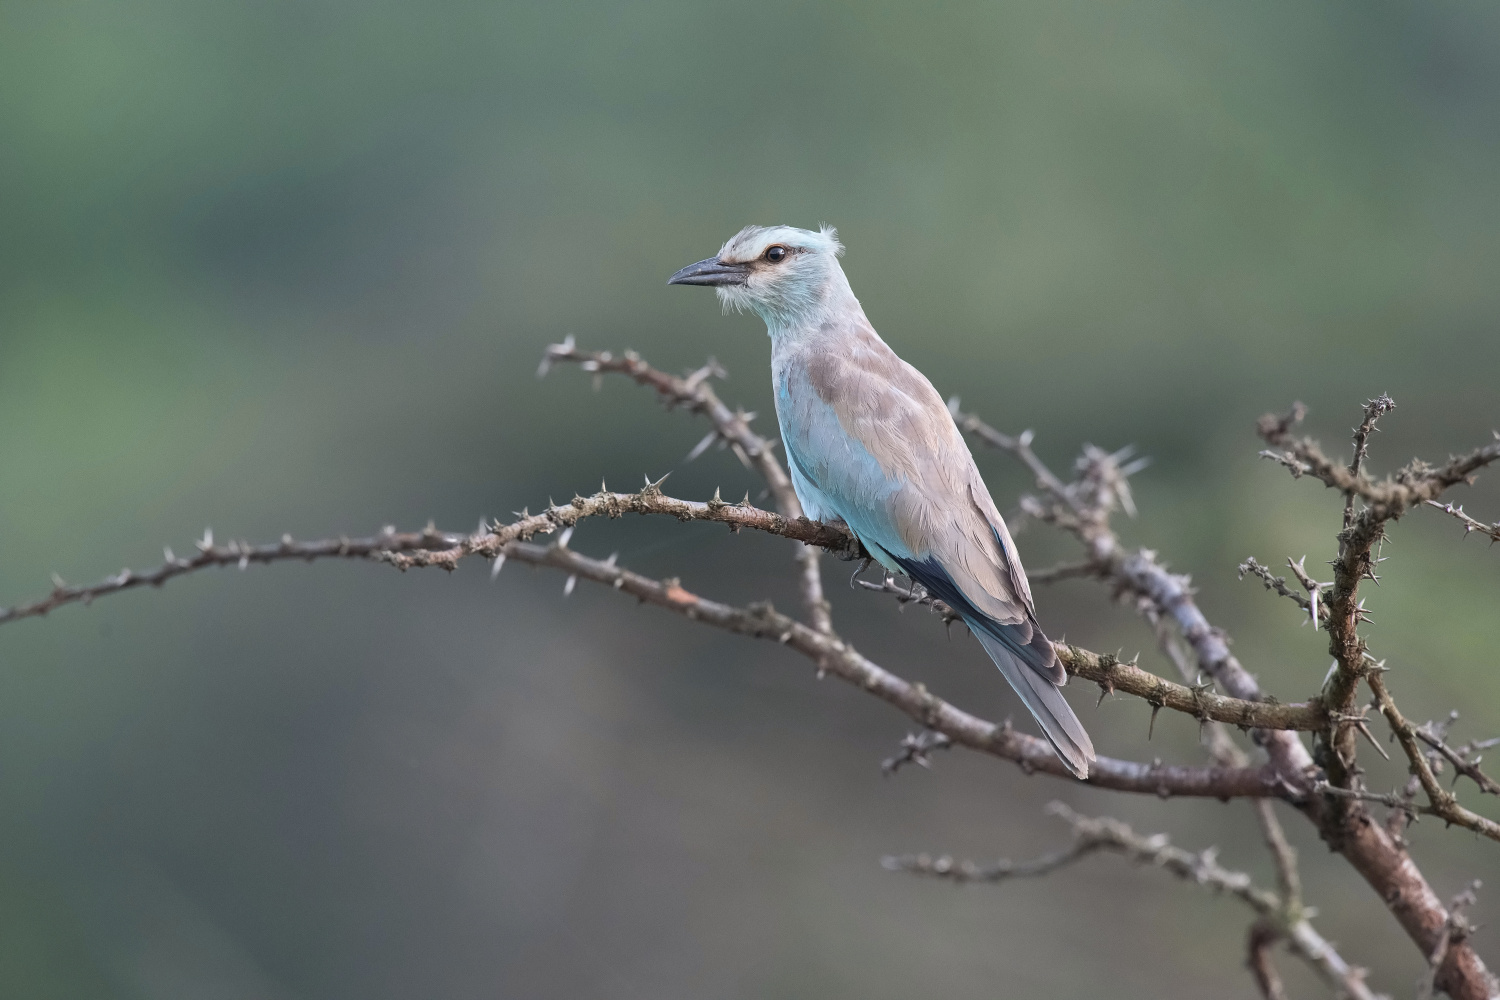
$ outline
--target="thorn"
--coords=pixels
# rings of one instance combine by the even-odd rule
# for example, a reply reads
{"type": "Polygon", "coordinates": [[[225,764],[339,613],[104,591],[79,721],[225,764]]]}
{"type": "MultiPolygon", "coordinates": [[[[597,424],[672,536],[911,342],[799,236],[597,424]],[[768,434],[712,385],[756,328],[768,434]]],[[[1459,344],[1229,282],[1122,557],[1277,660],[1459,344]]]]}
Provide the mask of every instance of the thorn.
{"type": "Polygon", "coordinates": [[[565,597],[570,596],[576,586],[577,580],[577,575],[575,574],[569,576],[565,583],[563,593],[565,597]]]}
{"type": "Polygon", "coordinates": [[[490,577],[491,581],[495,580],[501,572],[506,560],[506,555],[502,552],[493,559],[490,572],[490,577]]]}
{"type": "Polygon", "coordinates": [[[1154,734],[1154,723],[1161,706],[1160,704],[1153,704],[1150,719],[1148,726],[1148,741],[1151,740],[1154,734]]]}
{"type": "Polygon", "coordinates": [[[951,416],[956,420],[961,412],[960,407],[960,397],[954,394],[947,402],[947,407],[951,416]]]}
{"type": "Polygon", "coordinates": [[[566,549],[574,530],[574,525],[568,525],[562,532],[554,544],[558,549],[566,549]]]}
{"type": "Polygon", "coordinates": [[[174,553],[170,546],[166,546],[163,551],[164,557],[164,561],[169,564],[175,565],[177,561],[174,553]]]}
{"type": "Polygon", "coordinates": [[[1364,720],[1361,720],[1356,723],[1357,728],[1384,759],[1388,761],[1391,759],[1388,753],[1378,742],[1372,734],[1364,720]]]}
{"type": "Polygon", "coordinates": [[[212,549],[214,545],[214,539],[211,527],[206,528],[201,540],[196,544],[201,550],[206,551],[212,549]]]}
{"type": "Polygon", "coordinates": [[[54,585],[55,590],[64,590],[67,585],[61,576],[54,571],[51,575],[51,579],[54,585]]]}
{"type": "Polygon", "coordinates": [[[685,463],[693,461],[702,455],[715,441],[718,437],[718,430],[713,430],[703,437],[688,454],[684,460],[685,463]]]}

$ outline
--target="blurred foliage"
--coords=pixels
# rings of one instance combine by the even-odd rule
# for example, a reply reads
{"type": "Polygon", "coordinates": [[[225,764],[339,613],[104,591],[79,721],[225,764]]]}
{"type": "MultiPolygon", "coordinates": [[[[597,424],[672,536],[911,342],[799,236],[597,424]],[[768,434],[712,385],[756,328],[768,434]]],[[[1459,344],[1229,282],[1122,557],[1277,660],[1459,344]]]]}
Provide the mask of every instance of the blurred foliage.
{"type": "MultiPolygon", "coordinates": [[[[1500,7],[1476,2],[701,3],[80,2],[0,2],[0,602],[147,562],[202,530],[258,539],[475,519],[672,469],[680,496],[753,486],[724,453],[680,467],[701,429],[620,384],[592,396],[575,372],[532,379],[541,346],[572,331],[587,347],[634,347],[672,370],[717,355],[732,373],[723,394],[772,420],[759,323],[662,281],[747,222],[839,225],[852,282],[884,336],[938,385],[1002,428],[1035,427],[1046,458],[1064,468],[1080,443],[1136,444],[1156,462],[1136,483],[1142,516],[1125,531],[1196,577],[1205,609],[1275,692],[1305,696],[1326,670],[1325,641],[1233,569],[1245,555],[1330,557],[1338,500],[1255,459],[1252,418],[1302,398],[1326,443],[1341,442],[1365,397],[1385,390],[1401,404],[1376,442],[1377,470],[1484,441],[1497,418],[1495,327],[1500,317],[1500,7]]],[[[945,995],[1251,995],[1240,965],[1242,913],[1103,860],[1040,884],[960,893],[892,878],[873,863],[889,849],[1024,855],[1054,836],[1038,805],[1053,796],[1225,850],[1224,862],[1266,873],[1242,807],[1123,801],[951,755],[932,773],[878,778],[904,723],[855,693],[810,684],[779,652],[703,632],[527,572],[404,577],[368,566],[286,567],[186,581],[0,631],[0,974],[6,994],[34,996],[816,996],[940,989],[945,995]]],[[[1498,719],[1496,557],[1431,511],[1397,525],[1370,632],[1414,718],[1462,707],[1477,736],[1498,719]]],[[[585,526],[574,543],[742,601],[769,593],[790,607],[783,545],[660,524],[585,526]]],[[[981,713],[1007,714],[1009,697],[970,642],[943,643],[936,625],[834,587],[849,637],[981,713]]],[[[1330,935],[1401,993],[1419,960],[1355,877],[1304,836],[1310,894],[1330,935]]],[[[1039,594],[1048,629],[1101,648],[1152,649],[1148,632],[1084,584],[1039,594]]],[[[1144,749],[1145,706],[1116,700],[1085,716],[1106,753],[1192,757],[1191,720],[1165,720],[1144,749]]],[[[1429,875],[1444,895],[1495,866],[1485,846],[1425,826],[1414,835],[1429,875]]],[[[1004,510],[1026,481],[997,457],[980,460],[1004,510]]],[[[1068,550],[1033,529],[1020,542],[1034,566],[1068,550]]],[[[1500,514],[1493,480],[1458,497],[1489,519],[1500,514]]]]}

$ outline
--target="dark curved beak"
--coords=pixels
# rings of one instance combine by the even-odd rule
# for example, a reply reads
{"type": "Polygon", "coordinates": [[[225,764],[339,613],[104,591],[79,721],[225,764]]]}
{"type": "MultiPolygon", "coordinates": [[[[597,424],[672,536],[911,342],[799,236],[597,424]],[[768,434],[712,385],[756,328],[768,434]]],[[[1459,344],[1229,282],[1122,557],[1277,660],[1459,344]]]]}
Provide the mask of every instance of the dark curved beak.
{"type": "Polygon", "coordinates": [[[716,286],[742,285],[746,283],[749,270],[748,264],[724,263],[715,257],[690,265],[678,271],[668,279],[668,284],[716,286]]]}

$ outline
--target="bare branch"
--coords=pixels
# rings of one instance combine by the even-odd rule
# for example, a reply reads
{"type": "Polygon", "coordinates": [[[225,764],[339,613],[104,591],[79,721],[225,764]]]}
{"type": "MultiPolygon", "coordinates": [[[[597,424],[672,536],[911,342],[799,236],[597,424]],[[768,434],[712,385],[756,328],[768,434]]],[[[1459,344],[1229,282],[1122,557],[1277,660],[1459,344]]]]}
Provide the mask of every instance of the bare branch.
{"type": "Polygon", "coordinates": [[[950,412],[961,430],[978,438],[990,447],[1013,454],[1031,470],[1039,487],[1058,499],[1073,507],[1075,502],[1070,496],[1067,486],[1035,455],[1030,446],[1034,436],[1032,431],[1028,430],[1015,437],[1007,435],[990,426],[974,415],[961,411],[959,398],[955,396],[950,399],[948,404],[950,412]]]}
{"type": "Polygon", "coordinates": [[[1330,985],[1360,1000],[1378,1000],[1364,983],[1364,971],[1349,966],[1314,928],[1300,909],[1289,911],[1284,899],[1273,892],[1256,886],[1247,874],[1226,869],[1218,863],[1216,848],[1194,853],[1172,845],[1165,834],[1143,836],[1121,821],[1108,817],[1088,818],[1055,801],[1048,806],[1047,812],[1064,820],[1072,828],[1073,840],[1067,848],[1028,862],[999,861],[987,864],[956,860],[949,856],[911,855],[882,859],[885,868],[961,882],[1000,882],[1011,878],[1043,876],[1091,854],[1102,851],[1117,854],[1142,864],[1159,868],[1185,880],[1233,896],[1250,907],[1275,932],[1330,985]]]}
{"type": "MultiPolygon", "coordinates": [[[[204,546],[198,559],[171,563],[155,574],[124,574],[93,588],[65,588],[61,594],[5,613],[4,621],[39,613],[37,603],[81,601],[80,590],[95,595],[141,585],[164,573],[163,579],[208,566],[337,557],[378,560],[402,568],[436,566],[451,570],[467,554],[561,569],[571,576],[605,584],[695,620],[741,634],[774,639],[812,659],[822,672],[831,673],[898,707],[920,723],[965,746],[1018,763],[1025,771],[1071,777],[1045,740],[973,716],[872,663],[840,639],[776,612],[767,604],[741,609],[713,602],[685,591],[677,580],[656,581],[627,571],[610,561],[587,559],[561,544],[538,546],[519,539],[563,528],[587,515],[634,511],[672,514],[690,519],[723,520],[743,526],[811,533],[830,529],[804,519],[793,521],[753,508],[688,503],[645,491],[640,494],[601,494],[526,517],[510,525],[473,535],[387,532],[373,538],[298,543],[289,539],[271,546],[204,546]]],[[[1287,795],[1268,769],[1182,766],[1098,758],[1087,781],[1102,787],[1164,796],[1183,795],[1228,798],[1287,795]]]]}
{"type": "Polygon", "coordinates": [[[1500,824],[1469,810],[1458,803],[1456,796],[1442,787],[1422,750],[1417,730],[1400,712],[1385,686],[1383,678],[1379,673],[1370,673],[1366,679],[1375,695],[1381,711],[1407,756],[1413,773],[1417,776],[1428,799],[1428,811],[1449,823],[1473,830],[1491,839],[1500,841],[1500,824]]]}
{"type": "Polygon", "coordinates": [[[1492,542],[1500,540],[1500,520],[1492,524],[1487,524],[1476,519],[1466,513],[1461,505],[1456,506],[1451,503],[1440,503],[1435,500],[1424,500],[1423,503],[1453,516],[1465,525],[1465,536],[1472,532],[1478,532],[1490,538],[1492,542]]]}
{"type": "Polygon", "coordinates": [[[1282,981],[1271,959],[1271,950],[1275,943],[1280,940],[1281,934],[1269,922],[1261,920],[1252,924],[1248,937],[1247,953],[1247,965],[1264,1000],[1289,1000],[1282,981]]]}
{"type": "MultiPolygon", "coordinates": [[[[802,517],[803,511],[787,473],[773,453],[775,440],[761,437],[748,426],[754,415],[728,409],[709,384],[710,377],[725,374],[714,360],[682,379],[650,367],[637,353],[628,350],[618,357],[609,352],[579,351],[570,336],[564,343],[548,346],[538,375],[544,375],[554,362],[577,362],[586,372],[618,372],[642,385],[655,389],[669,408],[678,405],[706,416],[713,424],[718,437],[725,441],[745,465],[758,471],[766,483],[778,510],[788,518],[802,517]]],[[[824,595],[819,568],[819,553],[805,544],[796,550],[802,599],[813,626],[823,633],[832,633],[831,608],[824,595]]]]}
{"type": "Polygon", "coordinates": [[[1482,886],[1480,880],[1476,880],[1451,900],[1448,907],[1449,914],[1437,942],[1428,958],[1428,969],[1419,981],[1417,996],[1418,1000],[1432,1000],[1439,972],[1453,943],[1463,941],[1474,930],[1467,919],[1466,910],[1477,902],[1477,892],[1482,886]]]}
{"type": "Polygon", "coordinates": [[[1414,806],[1409,796],[1399,792],[1383,793],[1372,792],[1364,788],[1346,788],[1333,785],[1325,781],[1319,781],[1314,786],[1314,793],[1354,801],[1375,803],[1413,815],[1430,811],[1423,807],[1414,806]]]}
{"type": "Polygon", "coordinates": [[[1142,836],[1125,823],[1110,817],[1085,817],[1058,801],[1048,804],[1047,813],[1060,818],[1072,828],[1073,840],[1068,848],[1032,862],[1017,863],[1005,860],[985,865],[956,861],[946,856],[935,859],[920,854],[884,859],[884,867],[963,882],[977,881],[996,882],[1010,878],[1044,875],[1099,850],[1117,853],[1135,861],[1163,869],[1179,877],[1235,896],[1261,915],[1277,915],[1281,902],[1273,892],[1256,887],[1247,874],[1225,869],[1217,863],[1217,851],[1212,848],[1196,853],[1172,846],[1166,834],[1142,836]]]}
{"type": "Polygon", "coordinates": [[[930,755],[932,751],[950,749],[953,744],[952,740],[944,734],[930,730],[924,730],[917,734],[908,733],[901,741],[897,754],[882,761],[881,768],[886,775],[892,775],[908,764],[914,764],[924,768],[930,768],[931,764],[930,755]]]}
{"type": "MultiPolygon", "coordinates": [[[[1053,647],[1068,674],[1096,683],[1106,692],[1121,692],[1141,697],[1156,708],[1167,708],[1191,715],[1203,721],[1211,720],[1245,728],[1316,731],[1326,728],[1328,721],[1321,704],[1316,702],[1283,704],[1270,701],[1250,701],[1218,695],[1203,685],[1188,686],[1169,681],[1109,654],[1099,654],[1062,642],[1054,642],[1053,647]]],[[[878,584],[859,580],[863,588],[894,595],[901,602],[928,606],[946,623],[960,620],[947,605],[929,595],[918,584],[906,589],[888,575],[878,584]]]]}
{"type": "MultiPolygon", "coordinates": [[[[1479,770],[1481,742],[1449,746],[1444,726],[1413,727],[1398,711],[1356,629],[1365,614],[1357,594],[1361,579],[1372,576],[1386,523],[1418,504],[1433,505],[1494,538],[1488,527],[1435,498],[1500,455],[1500,441],[1434,468],[1416,461],[1392,477],[1374,481],[1362,469],[1377,418],[1393,405],[1383,397],[1368,404],[1348,466],[1331,461],[1314,442],[1291,435],[1301,412],[1261,421],[1275,459],[1344,492],[1346,513],[1333,585],[1314,582],[1300,563],[1290,564],[1307,598],[1250,559],[1243,567],[1328,627],[1337,668],[1320,699],[1284,706],[1266,697],[1195,603],[1189,578],[1169,572],[1152,551],[1123,548],[1109,521],[1114,510],[1134,511],[1128,478],[1143,465],[1126,450],[1111,453],[1086,445],[1073,482],[1065,483],[1032,453],[1030,433],[1012,439],[953,408],[963,430],[1016,455],[1036,477],[1040,496],[1023,498],[1023,509],[1077,536],[1088,558],[1036,574],[1037,581],[1089,575],[1109,584],[1147,619],[1186,683],[1173,683],[1113,657],[1056,644],[1068,672],[1152,703],[1196,716],[1205,725],[1214,765],[1197,767],[1099,758],[1088,780],[1096,786],[1139,793],[1286,800],[1297,806],[1366,879],[1433,965],[1429,986],[1465,1000],[1488,996],[1494,981],[1467,941],[1462,898],[1445,908],[1406,853],[1397,818],[1425,812],[1500,840],[1500,825],[1465,809],[1437,781],[1447,765],[1493,794],[1500,786],[1479,770]],[[1351,700],[1357,679],[1366,678],[1412,767],[1408,794],[1379,795],[1363,789],[1354,757],[1355,732],[1365,727],[1351,700]],[[1255,768],[1222,724],[1250,727],[1271,761],[1255,768]],[[1319,733],[1321,774],[1293,729],[1319,733]],[[1391,824],[1370,820],[1367,803],[1391,806],[1391,824]],[[1197,682],[1201,671],[1225,694],[1197,682]]],[[[787,645],[829,673],[894,705],[923,727],[885,764],[889,772],[910,763],[926,766],[930,751],[958,744],[1015,762],[1024,770],[1071,778],[1045,741],[975,717],[873,663],[834,633],[817,568],[820,547],[854,559],[864,554],[847,528],[806,520],[771,441],[750,430],[752,415],[727,408],[708,383],[720,371],[714,363],[679,379],[651,368],[636,355],[578,352],[571,342],[549,348],[544,363],[571,361],[594,373],[618,372],[657,390],[668,402],[708,416],[715,430],[692,451],[695,456],[717,441],[764,477],[780,513],[715,499],[702,504],[666,497],[657,482],[634,494],[603,492],[470,534],[384,531],[373,537],[254,546],[239,541],[217,546],[207,534],[190,559],[167,553],[164,565],[142,574],[127,570],[87,587],[57,583],[48,597],[0,613],[0,624],[214,566],[328,558],[362,558],[398,566],[454,569],[465,557],[491,558],[496,572],[508,559],[546,568],[611,587],[703,624],[787,645]],[[779,535],[799,542],[799,584],[809,620],[801,623],[762,603],[736,608],[689,593],[676,579],[653,580],[568,548],[572,527],[585,518],[629,514],[663,515],[779,535]],[[532,544],[535,535],[556,533],[552,546],[532,544]]],[[[1254,804],[1277,870],[1278,892],[1231,885],[1210,852],[1151,863],[1268,905],[1261,942],[1250,946],[1259,981],[1270,984],[1272,932],[1337,988],[1357,997],[1372,997],[1362,980],[1312,928],[1302,911],[1296,859],[1268,802],[1254,804]]],[[[996,879],[1051,870],[1079,856],[1077,850],[1004,870],[943,863],[945,877],[996,879]]],[[[952,611],[917,590],[899,591],[889,579],[869,589],[890,590],[952,619],[952,611]]]]}
{"type": "Polygon", "coordinates": [[[206,531],[192,558],[181,558],[167,548],[163,565],[147,571],[135,571],[127,568],[92,585],[70,585],[54,576],[54,589],[46,597],[9,608],[0,608],[0,624],[47,614],[55,608],[72,603],[90,604],[97,597],[146,586],[160,587],[170,579],[209,567],[237,566],[242,570],[253,564],[298,560],[310,561],[326,558],[378,558],[388,554],[420,551],[450,547],[453,537],[430,528],[421,532],[400,532],[387,528],[374,537],[332,539],[302,542],[285,535],[279,543],[256,545],[234,541],[216,546],[211,531],[206,531]]]}
{"type": "Polygon", "coordinates": [[[8,609],[0,608],[0,624],[44,614],[67,603],[90,603],[95,597],[148,585],[158,586],[175,577],[212,566],[266,564],[270,562],[327,558],[372,558],[401,568],[434,567],[452,571],[465,557],[497,558],[508,542],[566,529],[589,517],[617,518],[627,513],[665,515],[684,521],[713,521],[728,525],[732,531],[748,528],[792,539],[851,557],[860,549],[847,529],[769,512],[749,505],[724,502],[717,494],[708,502],[683,501],[663,495],[657,482],[634,494],[602,492],[548,508],[535,515],[523,514],[516,521],[467,535],[440,532],[431,527],[421,532],[398,532],[389,527],[376,536],[299,542],[285,535],[280,543],[257,545],[234,541],[216,546],[211,532],[206,532],[192,558],[178,558],[168,550],[163,565],[145,572],[127,569],[89,586],[68,585],[58,580],[49,596],[8,609]]]}
{"type": "MultiPolygon", "coordinates": [[[[849,554],[856,543],[847,529],[799,518],[791,519],[747,505],[726,503],[716,496],[707,503],[675,499],[662,493],[657,482],[634,494],[604,492],[552,506],[539,513],[468,535],[447,534],[431,529],[418,533],[400,533],[390,529],[373,538],[296,542],[286,536],[279,544],[258,546],[235,542],[216,548],[207,537],[194,559],[175,560],[144,574],[127,570],[90,587],[58,587],[46,598],[11,609],[0,609],[0,623],[45,613],[62,604],[89,601],[100,595],[147,584],[159,585],[172,577],[207,567],[335,557],[371,558],[403,569],[433,567],[451,571],[466,557],[501,558],[511,542],[568,529],[591,517],[618,518],[626,514],[667,515],[682,521],[711,521],[725,524],[735,531],[748,528],[849,554]]],[[[1115,658],[1063,644],[1054,644],[1067,670],[1107,688],[1141,696],[1155,705],[1237,725],[1315,729],[1324,724],[1318,705],[1287,705],[1245,702],[1167,681],[1115,658]]]]}
{"type": "Polygon", "coordinates": [[[856,580],[857,584],[860,588],[894,596],[903,608],[907,604],[914,604],[928,607],[946,625],[961,621],[960,617],[948,604],[930,595],[921,585],[909,580],[906,586],[901,585],[894,576],[887,573],[878,584],[865,580],[856,580]]]}
{"type": "Polygon", "coordinates": [[[1328,613],[1327,603],[1320,600],[1323,591],[1332,587],[1333,583],[1320,583],[1312,580],[1304,568],[1305,557],[1295,562],[1288,558],[1287,563],[1307,596],[1300,594],[1288,587],[1285,577],[1275,576],[1253,557],[1249,557],[1238,566],[1239,579],[1252,574],[1262,581],[1267,589],[1289,599],[1309,615],[1309,621],[1320,622],[1327,619],[1328,613]]]}
{"type": "Polygon", "coordinates": [[[1287,839],[1270,801],[1258,800],[1253,803],[1264,839],[1271,854],[1277,873],[1279,891],[1284,909],[1299,912],[1302,906],[1300,874],[1298,868],[1296,851],[1287,839]]]}
{"type": "Polygon", "coordinates": [[[1479,765],[1481,758],[1475,755],[1479,751],[1500,744],[1500,738],[1470,742],[1455,748],[1444,742],[1444,733],[1434,723],[1430,722],[1414,731],[1416,736],[1443,757],[1455,770],[1455,785],[1458,775],[1470,778],[1484,794],[1500,794],[1500,784],[1481,771],[1479,765]]]}
{"type": "Polygon", "coordinates": [[[1376,419],[1395,405],[1385,396],[1367,404],[1364,419],[1355,435],[1356,455],[1347,467],[1331,462],[1312,439],[1296,437],[1290,432],[1303,413],[1300,407],[1284,418],[1262,417],[1257,430],[1268,443],[1286,449],[1278,461],[1300,463],[1303,470],[1346,494],[1344,528],[1339,535],[1339,551],[1334,563],[1335,576],[1326,622],[1335,667],[1324,686],[1322,698],[1334,723],[1320,743],[1318,760],[1332,785],[1353,789],[1357,780],[1356,735],[1361,725],[1354,706],[1359,679],[1368,678],[1429,797],[1431,810],[1441,817],[1495,837],[1500,826],[1465,809],[1437,785],[1407,722],[1401,718],[1375,671],[1377,666],[1358,628],[1367,617],[1358,591],[1364,578],[1375,579],[1376,547],[1384,537],[1386,524],[1416,504],[1436,498],[1442,491],[1500,456],[1500,440],[1435,468],[1416,460],[1395,475],[1376,482],[1361,471],[1370,432],[1376,419]],[[1363,499],[1364,507],[1355,514],[1354,499],[1363,499]]]}
{"type": "MultiPolygon", "coordinates": [[[[1436,467],[1416,460],[1394,475],[1381,480],[1372,480],[1352,463],[1347,466],[1328,458],[1317,442],[1310,438],[1293,436],[1291,432],[1306,411],[1302,408],[1285,417],[1263,416],[1256,426],[1261,438],[1284,451],[1262,453],[1293,470],[1294,474],[1309,475],[1346,494],[1353,494],[1365,502],[1372,521],[1381,522],[1400,517],[1406,510],[1424,501],[1434,499],[1449,487],[1465,481],[1477,470],[1500,459],[1500,435],[1492,442],[1436,467]]],[[[1388,405],[1381,413],[1395,406],[1387,397],[1382,397],[1388,405]]]]}
{"type": "MultiPolygon", "coordinates": [[[[1318,768],[1302,743],[1290,732],[1258,729],[1253,736],[1266,751],[1280,779],[1296,791],[1296,798],[1330,847],[1343,854],[1385,903],[1409,936],[1427,952],[1447,915],[1443,903],[1405,853],[1399,834],[1371,820],[1360,801],[1310,793],[1318,779],[1318,768]]],[[[1258,684],[1230,652],[1224,634],[1211,626],[1193,602],[1187,579],[1167,572],[1149,550],[1125,553],[1105,520],[1081,515],[1059,498],[1051,508],[1039,503],[1022,506],[1078,536],[1099,568],[1099,577],[1136,598],[1135,607],[1150,620],[1169,616],[1193,650],[1201,670],[1215,679],[1226,693],[1249,702],[1263,697],[1258,684]]],[[[1452,951],[1438,978],[1441,986],[1455,996],[1488,1000],[1490,976],[1481,959],[1463,942],[1452,951]]],[[[1455,481],[1500,455],[1500,443],[1450,462],[1427,480],[1427,490],[1455,481]]],[[[1285,418],[1263,417],[1259,431],[1273,443],[1290,444],[1290,431],[1306,412],[1299,403],[1285,418]]],[[[1327,460],[1304,462],[1322,456],[1317,451],[1285,457],[1297,474],[1326,468],[1328,476],[1350,478],[1348,470],[1327,460]]],[[[976,417],[959,424],[981,440],[1012,451],[1016,450],[983,431],[976,417]]],[[[1355,624],[1363,613],[1356,598],[1346,610],[1355,624]]],[[[1329,700],[1343,718],[1353,717],[1347,705],[1329,700]]],[[[1408,488],[1403,485],[1378,494],[1383,500],[1408,488]]],[[[1067,486],[1052,490],[1054,497],[1066,497],[1067,486]]],[[[1040,464],[1028,447],[1027,464],[1040,464]]]]}
{"type": "MultiPolygon", "coordinates": [[[[1354,453],[1349,466],[1349,472],[1355,476],[1359,476],[1368,451],[1368,443],[1379,417],[1396,407],[1395,402],[1385,393],[1365,403],[1363,420],[1353,433],[1354,453]]],[[[1345,530],[1350,527],[1354,518],[1354,493],[1349,493],[1346,497],[1343,522],[1345,530]]]]}
{"type": "MultiPolygon", "coordinates": [[[[563,547],[510,542],[503,551],[509,559],[562,570],[585,580],[601,583],[694,620],[739,634],[774,640],[813,660],[821,673],[836,676],[895,706],[927,728],[944,734],[957,744],[1015,762],[1027,773],[1039,772],[1072,779],[1070,774],[1046,741],[976,717],[931,694],[922,684],[913,684],[876,665],[839,638],[822,633],[775,611],[767,603],[738,608],[709,600],[686,591],[677,580],[656,581],[624,569],[612,562],[590,559],[563,547]]],[[[1268,768],[1165,765],[1158,762],[1144,763],[1101,757],[1092,764],[1087,782],[1098,787],[1154,794],[1163,797],[1178,795],[1221,798],[1285,796],[1287,792],[1268,768]]]]}
{"type": "Polygon", "coordinates": [[[1084,560],[1059,563],[1049,567],[1027,571],[1028,581],[1032,586],[1045,585],[1069,579],[1089,578],[1097,575],[1097,567],[1093,562],[1084,560]]]}
{"type": "Polygon", "coordinates": [[[1155,707],[1168,708],[1194,716],[1203,721],[1211,720],[1243,728],[1284,730],[1318,730],[1327,726],[1327,719],[1321,704],[1316,702],[1283,704],[1269,701],[1249,701],[1215,694],[1205,685],[1187,686],[1167,680],[1108,654],[1099,654],[1055,641],[1054,648],[1068,673],[1098,684],[1107,691],[1122,691],[1142,698],[1155,707]]]}
{"type": "MultiPolygon", "coordinates": [[[[1342,852],[1371,884],[1424,954],[1432,954],[1448,924],[1449,913],[1406,855],[1392,828],[1373,823],[1359,798],[1353,703],[1361,676],[1372,685],[1382,711],[1393,728],[1429,801],[1425,810],[1493,837],[1500,826],[1463,808],[1439,786],[1411,728],[1394,705],[1357,629],[1365,614],[1357,592],[1362,579],[1374,578],[1375,548],[1384,536],[1385,525],[1419,502],[1436,499],[1442,491],[1500,456],[1500,440],[1434,468],[1416,460],[1392,477],[1374,482],[1361,471],[1334,463],[1310,440],[1290,434],[1305,410],[1299,406],[1285,418],[1264,417],[1257,428],[1266,442],[1285,450],[1269,454],[1298,473],[1310,474],[1345,493],[1346,499],[1356,496],[1365,503],[1341,531],[1327,626],[1336,666],[1324,688],[1323,699],[1336,723],[1318,757],[1332,785],[1351,791],[1353,796],[1313,796],[1305,806],[1329,844],[1342,852]],[[1334,804],[1334,809],[1320,809],[1319,801],[1334,804]]],[[[1465,941],[1451,943],[1435,975],[1436,987],[1463,998],[1488,998],[1496,988],[1492,976],[1465,941]]]]}
{"type": "MultiPolygon", "coordinates": [[[[949,404],[960,427],[984,443],[1019,456],[1035,474],[1039,483],[1065,511],[1054,511],[1054,522],[1081,540],[1100,579],[1135,597],[1137,610],[1153,622],[1161,618],[1172,620],[1193,651],[1201,671],[1214,679],[1227,694],[1246,702],[1260,702],[1264,697],[1257,681],[1230,652],[1225,634],[1211,625],[1193,601],[1188,578],[1167,572],[1151,550],[1126,551],[1109,525],[1109,496],[1119,496],[1119,488],[1094,489],[1091,495],[1083,486],[1063,484],[1030,449],[1030,434],[1014,439],[995,430],[975,415],[961,413],[954,402],[949,404]]],[[[1310,788],[1313,762],[1304,745],[1292,734],[1261,730],[1257,738],[1285,782],[1300,793],[1310,788]]],[[[1079,467],[1094,466],[1080,482],[1115,483],[1139,466],[1119,466],[1119,456],[1087,449],[1079,467]]],[[[1048,513],[1037,505],[1031,505],[1032,512],[1048,513]]]]}

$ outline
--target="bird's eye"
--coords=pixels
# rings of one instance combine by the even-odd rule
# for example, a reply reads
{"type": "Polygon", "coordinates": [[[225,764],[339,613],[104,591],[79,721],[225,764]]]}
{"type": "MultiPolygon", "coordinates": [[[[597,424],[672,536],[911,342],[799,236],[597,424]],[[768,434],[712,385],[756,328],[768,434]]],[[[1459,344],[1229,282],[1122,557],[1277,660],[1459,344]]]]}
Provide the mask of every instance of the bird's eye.
{"type": "Polygon", "coordinates": [[[764,256],[767,261],[774,263],[780,262],[788,255],[788,251],[786,247],[779,245],[773,245],[765,251],[764,256]]]}

